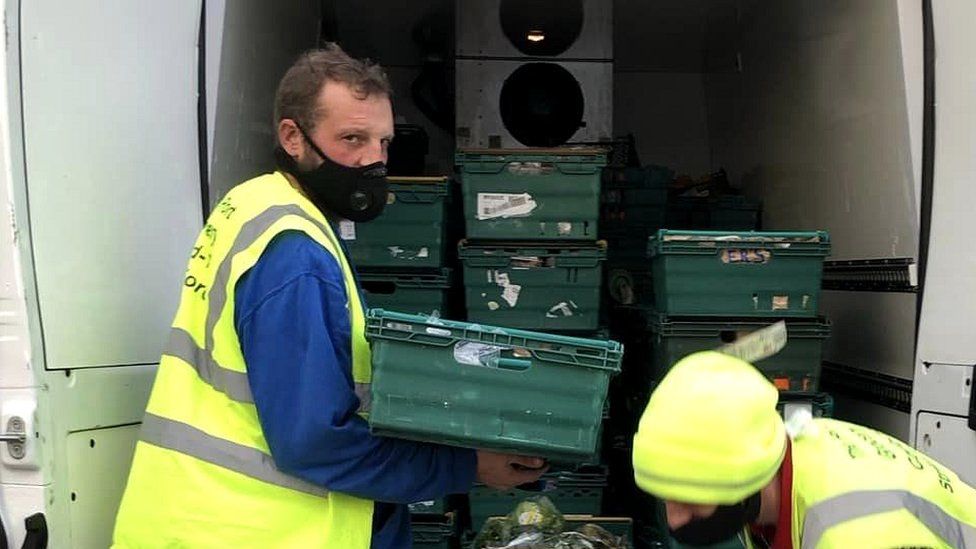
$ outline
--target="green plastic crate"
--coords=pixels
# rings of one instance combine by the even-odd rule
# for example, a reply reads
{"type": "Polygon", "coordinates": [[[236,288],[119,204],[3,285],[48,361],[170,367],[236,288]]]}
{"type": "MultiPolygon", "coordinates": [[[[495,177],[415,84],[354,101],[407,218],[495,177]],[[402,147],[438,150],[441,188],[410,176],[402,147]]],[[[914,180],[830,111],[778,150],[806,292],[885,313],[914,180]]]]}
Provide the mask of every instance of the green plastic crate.
{"type": "Polygon", "coordinates": [[[823,392],[809,393],[781,392],[777,408],[782,416],[785,412],[787,405],[793,405],[808,406],[812,416],[829,418],[833,417],[834,407],[834,401],[831,395],[823,392]]]}
{"type": "Polygon", "coordinates": [[[339,222],[339,232],[348,249],[354,265],[358,268],[439,268],[446,265],[446,216],[449,179],[445,177],[390,177],[389,201],[381,215],[368,223],[339,222]]]}
{"type": "Polygon", "coordinates": [[[567,471],[548,473],[542,477],[544,485],[543,491],[530,491],[515,489],[507,491],[498,491],[482,485],[475,485],[469,493],[470,508],[472,523],[475,530],[480,531],[488,517],[508,515],[522,500],[539,495],[545,495],[563,515],[600,515],[602,507],[604,492],[607,486],[607,472],[605,468],[594,466],[579,469],[583,472],[567,471]]]}
{"type": "Polygon", "coordinates": [[[446,498],[436,498],[438,499],[427,500],[411,503],[408,506],[411,514],[418,515],[444,515],[448,512],[448,508],[446,498]]]}
{"type": "Polygon", "coordinates": [[[655,306],[660,312],[675,316],[714,316],[815,317],[818,310],[824,257],[831,251],[827,232],[749,232],[661,230],[647,241],[652,270],[655,306]]]}
{"type": "Polygon", "coordinates": [[[712,230],[752,231],[759,227],[760,206],[759,202],[737,195],[725,195],[717,198],[708,200],[709,224],[712,230]]]}
{"type": "Polygon", "coordinates": [[[468,238],[498,240],[563,239],[592,240],[597,239],[602,168],[606,165],[606,152],[601,149],[470,149],[459,151],[455,156],[457,168],[460,174],[468,238]]]}
{"type": "Polygon", "coordinates": [[[611,517],[564,514],[564,518],[567,530],[574,530],[587,524],[594,524],[603,528],[608,532],[618,537],[622,537],[626,539],[628,547],[633,547],[634,536],[633,519],[629,517],[611,517]]]}
{"type": "MultiPolygon", "coordinates": [[[[678,319],[650,313],[648,317],[648,329],[652,336],[652,377],[659,380],[677,362],[686,356],[695,352],[715,349],[742,336],[767,326],[772,322],[759,319],[730,319],[690,318],[678,319]]],[[[788,341],[784,349],[775,355],[755,363],[756,367],[774,382],[780,390],[812,392],[818,390],[822,363],[822,348],[824,340],[830,335],[830,323],[824,319],[786,319],[788,341]]]]}
{"type": "Polygon", "coordinates": [[[600,293],[602,281],[602,264],[606,258],[606,245],[603,241],[592,243],[516,243],[475,244],[462,241],[459,246],[459,254],[463,267],[468,320],[534,330],[596,330],[600,323],[600,293]]]}
{"type": "Polygon", "coordinates": [[[641,168],[627,168],[620,171],[605,184],[602,195],[601,222],[601,234],[607,237],[616,236],[631,236],[642,231],[645,239],[649,233],[665,226],[667,208],[668,184],[673,178],[674,172],[666,168],[651,165],[641,168]]]}
{"type": "Polygon", "coordinates": [[[413,548],[436,549],[456,549],[460,547],[460,537],[454,522],[412,522],[413,548]]]}
{"type": "Polygon", "coordinates": [[[444,316],[448,303],[448,291],[451,287],[451,269],[441,269],[433,272],[387,272],[359,271],[359,280],[369,307],[419,314],[432,314],[436,316],[444,316]]]}
{"type": "Polygon", "coordinates": [[[366,316],[367,337],[372,347],[372,404],[369,421],[374,434],[473,448],[482,448],[547,458],[556,463],[586,463],[597,455],[604,404],[610,377],[619,371],[623,345],[614,341],[598,341],[444,320],[373,309],[366,316]]]}

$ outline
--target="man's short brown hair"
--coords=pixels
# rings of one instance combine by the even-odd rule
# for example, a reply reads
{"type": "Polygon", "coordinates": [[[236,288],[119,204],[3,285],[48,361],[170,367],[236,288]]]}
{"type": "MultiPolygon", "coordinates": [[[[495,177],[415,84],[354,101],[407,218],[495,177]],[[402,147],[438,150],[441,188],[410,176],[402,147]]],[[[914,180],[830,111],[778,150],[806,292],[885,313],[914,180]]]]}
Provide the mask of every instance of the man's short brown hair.
{"type": "Polygon", "coordinates": [[[274,106],[274,121],[276,126],[284,119],[292,119],[307,131],[311,132],[322,114],[317,103],[318,96],[322,88],[327,81],[339,82],[347,85],[359,96],[364,98],[374,94],[392,95],[392,90],[385,71],[378,65],[368,60],[353,59],[335,43],[328,43],[323,48],[310,50],[302,54],[299,58],[287,71],[280,82],[276,92],[274,106]]]}

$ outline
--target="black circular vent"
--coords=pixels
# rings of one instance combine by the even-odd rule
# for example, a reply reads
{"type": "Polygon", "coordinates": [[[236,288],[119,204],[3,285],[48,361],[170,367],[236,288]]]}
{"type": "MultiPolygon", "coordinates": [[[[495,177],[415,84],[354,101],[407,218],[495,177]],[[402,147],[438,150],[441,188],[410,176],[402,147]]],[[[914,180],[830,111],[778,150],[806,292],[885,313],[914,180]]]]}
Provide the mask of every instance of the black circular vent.
{"type": "Polygon", "coordinates": [[[549,147],[561,145],[570,139],[583,124],[584,98],[580,85],[569,71],[559,65],[551,63],[529,63],[519,67],[508,77],[502,87],[499,106],[502,120],[506,128],[513,137],[526,146],[549,147]]]}
{"type": "Polygon", "coordinates": [[[499,11],[501,25],[504,33],[516,48],[524,54],[534,56],[554,56],[565,52],[578,38],[582,28],[584,14],[582,0],[501,0],[499,11]]]}

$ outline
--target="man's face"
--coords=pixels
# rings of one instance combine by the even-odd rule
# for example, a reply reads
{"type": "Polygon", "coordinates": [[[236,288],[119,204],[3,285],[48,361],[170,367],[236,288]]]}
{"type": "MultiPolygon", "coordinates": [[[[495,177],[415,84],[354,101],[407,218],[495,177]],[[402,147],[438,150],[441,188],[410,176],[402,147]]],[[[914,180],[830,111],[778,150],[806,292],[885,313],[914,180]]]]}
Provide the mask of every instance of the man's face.
{"type": "Polygon", "coordinates": [[[717,505],[712,505],[691,504],[671,501],[665,501],[668,525],[671,530],[676,530],[693,520],[704,519],[716,513],[717,505]]]}
{"type": "MultiPolygon", "coordinates": [[[[359,167],[379,162],[387,163],[388,147],[393,137],[393,115],[390,98],[383,94],[374,94],[364,97],[357,95],[348,85],[328,81],[323,87],[318,98],[320,113],[315,126],[310,130],[306,128],[315,144],[335,162],[347,167],[359,167]]],[[[306,143],[297,160],[301,169],[314,169],[322,160],[306,143]]]]}

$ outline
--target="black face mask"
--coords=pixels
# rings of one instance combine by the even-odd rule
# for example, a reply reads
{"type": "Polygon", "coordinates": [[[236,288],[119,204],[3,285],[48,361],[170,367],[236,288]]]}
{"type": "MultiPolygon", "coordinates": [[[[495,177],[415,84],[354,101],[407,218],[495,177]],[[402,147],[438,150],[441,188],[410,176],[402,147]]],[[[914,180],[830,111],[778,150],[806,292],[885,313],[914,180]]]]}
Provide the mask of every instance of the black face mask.
{"type": "Polygon", "coordinates": [[[299,171],[296,161],[280,147],[276,148],[275,155],[279,167],[294,175],[312,201],[327,215],[331,213],[353,222],[368,222],[380,215],[387,204],[388,192],[387,171],[384,163],[378,162],[366,166],[354,168],[343,166],[335,162],[323,153],[302,128],[297,126],[307,142],[323,161],[318,167],[309,171],[299,171]]]}
{"type": "Polygon", "coordinates": [[[693,546],[706,546],[729,540],[741,532],[746,525],[755,521],[759,515],[761,504],[761,495],[757,493],[736,504],[718,506],[714,514],[704,519],[695,519],[679,528],[670,532],[672,537],[681,544],[693,546]]]}

